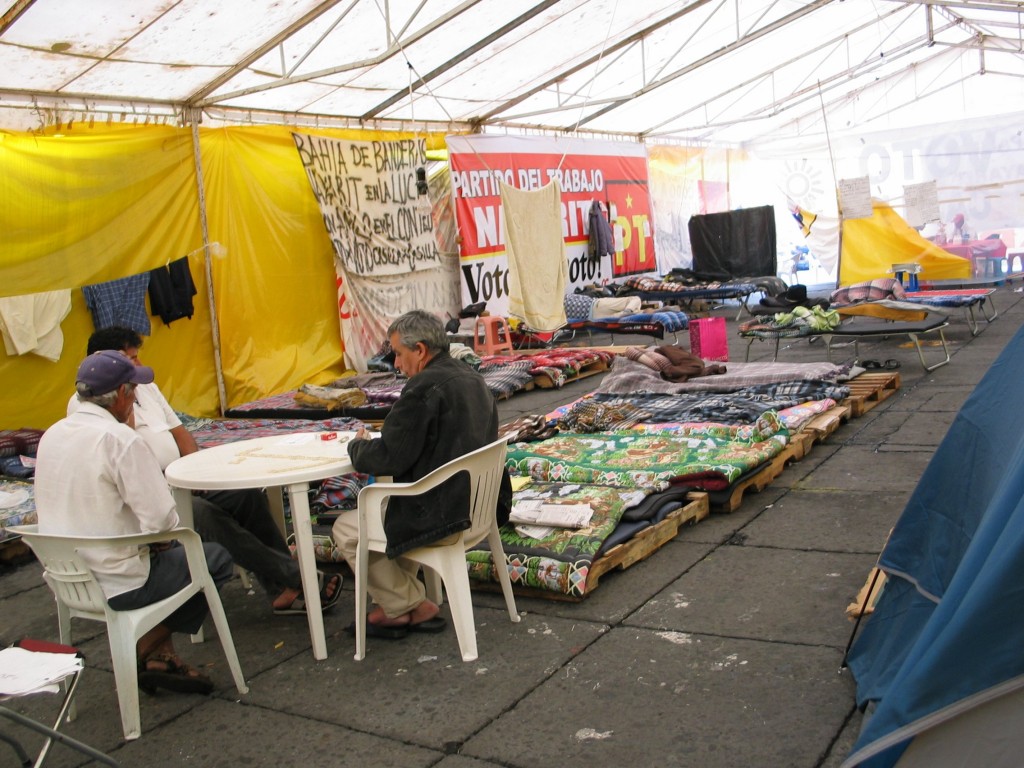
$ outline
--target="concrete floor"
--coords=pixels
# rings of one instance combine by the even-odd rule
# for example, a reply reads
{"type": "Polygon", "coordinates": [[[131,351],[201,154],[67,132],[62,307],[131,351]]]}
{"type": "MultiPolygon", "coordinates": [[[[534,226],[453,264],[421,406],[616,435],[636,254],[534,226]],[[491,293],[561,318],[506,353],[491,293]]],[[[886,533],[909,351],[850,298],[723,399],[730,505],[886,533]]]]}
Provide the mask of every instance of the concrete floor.
{"type": "MultiPolygon", "coordinates": [[[[178,648],[193,662],[205,664],[220,687],[213,696],[142,695],[143,738],[123,743],[105,635],[95,623],[75,621],[75,638],[89,660],[79,695],[80,715],[65,731],[115,756],[124,766],[321,766],[479,768],[587,767],[625,765],[838,768],[860,728],[851,676],[838,670],[852,625],[844,616],[923,470],[963,401],[1024,319],[1020,293],[1008,285],[994,296],[1000,317],[974,338],[958,314],[948,330],[954,362],[929,374],[923,371],[913,350],[896,338],[861,344],[862,358],[901,360],[899,392],[866,414],[847,423],[761,493],[746,495],[738,511],[706,518],[630,569],[605,575],[596,590],[581,603],[520,598],[521,624],[509,623],[499,594],[474,593],[480,660],[463,664],[451,629],[440,635],[414,635],[401,642],[371,640],[365,661],[353,662],[354,641],[342,631],[353,615],[352,585],[326,620],[330,658],[315,663],[304,618],[273,617],[259,587],[247,593],[236,580],[222,594],[251,693],[238,697],[216,641],[193,647],[182,637],[178,648]]],[[[0,572],[0,639],[9,642],[23,636],[57,639],[54,603],[35,563],[0,572]]],[[[593,376],[554,390],[536,390],[500,403],[502,419],[547,411],[590,391],[600,379],[593,376]]],[[[13,708],[44,719],[56,713],[56,697],[42,695],[17,701],[13,708]]],[[[800,341],[783,348],[780,360],[823,361],[823,346],[800,341]]],[[[732,358],[743,360],[743,343],[735,335],[735,306],[714,311],[729,320],[732,358]]],[[[84,765],[77,754],[57,744],[47,766],[84,765]]],[[[754,343],[751,359],[771,359],[770,345],[754,343]]],[[[0,765],[15,765],[8,747],[0,742],[0,765]]],[[[3,724],[32,748],[37,738],[3,724]]],[[[649,343],[643,337],[615,337],[616,344],[649,343]]]]}

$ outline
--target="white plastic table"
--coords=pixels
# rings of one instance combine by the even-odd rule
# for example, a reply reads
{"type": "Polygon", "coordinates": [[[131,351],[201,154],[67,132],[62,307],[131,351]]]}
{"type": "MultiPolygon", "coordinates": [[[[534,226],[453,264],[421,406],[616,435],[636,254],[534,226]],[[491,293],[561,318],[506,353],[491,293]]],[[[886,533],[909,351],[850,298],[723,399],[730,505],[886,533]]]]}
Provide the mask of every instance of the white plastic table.
{"type": "Polygon", "coordinates": [[[191,490],[217,490],[250,488],[285,489],[289,495],[293,528],[314,657],[319,660],[327,658],[326,643],[313,545],[308,495],[309,482],[354,471],[347,452],[347,444],[355,432],[320,433],[305,432],[251,439],[201,450],[177,459],[166,468],[165,473],[174,494],[181,523],[193,527],[191,490]],[[334,434],[333,439],[321,439],[334,434]]]}

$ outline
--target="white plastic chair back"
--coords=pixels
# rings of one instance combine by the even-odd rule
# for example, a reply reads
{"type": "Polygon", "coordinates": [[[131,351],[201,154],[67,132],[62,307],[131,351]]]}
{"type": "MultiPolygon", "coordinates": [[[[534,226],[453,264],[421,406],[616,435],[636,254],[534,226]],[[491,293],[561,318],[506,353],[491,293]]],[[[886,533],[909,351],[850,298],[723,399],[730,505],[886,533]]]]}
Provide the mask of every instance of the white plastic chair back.
{"type": "Polygon", "coordinates": [[[391,496],[412,496],[422,494],[461,472],[468,472],[470,479],[470,525],[453,543],[420,547],[403,553],[401,557],[424,564],[428,598],[441,605],[440,578],[448,594],[451,613],[463,661],[474,661],[477,657],[477,645],[465,551],[486,538],[490,547],[493,567],[498,577],[511,621],[521,621],[515,603],[496,518],[496,511],[506,454],[506,437],[492,443],[447,463],[414,483],[375,483],[363,488],[358,496],[359,530],[356,564],[356,661],[365,657],[366,619],[366,586],[369,551],[385,552],[387,544],[383,523],[387,500],[391,496]]]}
{"type": "Polygon", "coordinates": [[[36,525],[11,526],[8,531],[22,536],[44,568],[44,577],[56,597],[60,642],[72,646],[70,618],[79,617],[106,623],[125,740],[137,739],[141,734],[137,671],[136,642],[141,637],[199,592],[205,592],[207,603],[238,691],[245,694],[248,690],[239,663],[225,614],[215,585],[209,573],[200,537],[192,529],[180,528],[160,533],[104,537],[79,537],[40,533],[36,525]],[[161,601],[138,609],[117,611],[110,608],[95,576],[77,552],[86,548],[140,545],[169,540],[179,540],[184,547],[192,579],[190,584],[177,593],[161,601]]]}

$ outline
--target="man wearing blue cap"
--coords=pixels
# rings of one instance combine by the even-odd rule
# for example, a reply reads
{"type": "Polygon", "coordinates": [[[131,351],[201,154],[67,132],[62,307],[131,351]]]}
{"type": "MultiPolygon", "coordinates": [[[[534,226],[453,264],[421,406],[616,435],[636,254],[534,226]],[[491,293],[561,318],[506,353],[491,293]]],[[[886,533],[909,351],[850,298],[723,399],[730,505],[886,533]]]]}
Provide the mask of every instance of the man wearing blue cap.
{"type": "MultiPolygon", "coordinates": [[[[139,435],[126,424],[135,404],[135,386],[154,381],[153,369],[135,365],[120,352],[103,351],[87,356],[78,369],[75,386],[81,406],[71,415],[46,430],[38,446],[35,480],[35,496],[40,532],[68,535],[116,535],[167,531],[180,525],[175,504],[157,460],[139,435]]],[[[174,544],[83,550],[82,555],[94,573],[112,609],[127,610],[152,604],[180,590],[190,579],[183,548],[174,544]]],[[[172,642],[172,632],[197,633],[209,608],[200,593],[143,636],[137,644],[140,687],[209,694],[214,689],[211,679],[179,659],[172,642]]],[[[204,543],[207,566],[218,588],[234,575],[231,557],[219,544],[204,543]]]]}
{"type": "MultiPolygon", "coordinates": [[[[237,565],[255,574],[270,599],[274,614],[306,614],[298,565],[270,512],[265,494],[257,488],[200,492],[193,500],[194,528],[205,541],[214,541],[226,547],[237,565]]],[[[155,456],[162,470],[179,457],[199,451],[198,445],[154,382],[138,386],[133,414],[126,423],[135,429],[155,456]]],[[[141,365],[139,358],[142,338],[135,330],[120,326],[108,326],[93,333],[89,338],[87,350],[89,354],[103,350],[119,351],[135,365],[141,365]]],[[[342,575],[321,573],[320,608],[327,612],[341,597],[342,575]]],[[[68,405],[68,415],[79,408],[78,395],[73,395],[68,405]]]]}

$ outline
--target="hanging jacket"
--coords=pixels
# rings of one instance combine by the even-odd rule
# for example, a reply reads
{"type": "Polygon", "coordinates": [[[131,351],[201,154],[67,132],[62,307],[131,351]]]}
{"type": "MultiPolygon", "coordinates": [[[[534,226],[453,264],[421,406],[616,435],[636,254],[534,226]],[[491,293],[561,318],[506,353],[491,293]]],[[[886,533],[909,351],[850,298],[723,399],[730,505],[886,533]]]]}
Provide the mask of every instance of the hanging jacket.
{"type": "Polygon", "coordinates": [[[596,261],[606,255],[612,255],[615,249],[613,232],[605,214],[602,204],[599,200],[594,200],[589,212],[589,231],[588,256],[591,261],[596,261]]]}

